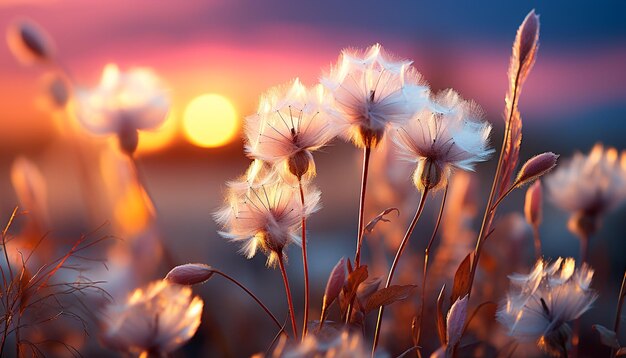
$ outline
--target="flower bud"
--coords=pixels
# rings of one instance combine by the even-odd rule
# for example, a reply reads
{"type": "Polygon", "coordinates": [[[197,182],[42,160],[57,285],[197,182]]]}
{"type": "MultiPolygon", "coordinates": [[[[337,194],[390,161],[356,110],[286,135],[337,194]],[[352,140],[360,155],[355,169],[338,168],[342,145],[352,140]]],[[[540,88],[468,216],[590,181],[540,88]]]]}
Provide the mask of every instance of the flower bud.
{"type": "Polygon", "coordinates": [[[343,288],[345,284],[346,278],[346,258],[341,258],[339,262],[335,266],[331,272],[328,279],[325,291],[323,298],[323,310],[327,309],[330,304],[338,297],[343,288]]]}
{"type": "Polygon", "coordinates": [[[359,126],[359,136],[360,140],[358,145],[367,148],[375,148],[382,139],[385,131],[384,127],[380,129],[375,129],[363,126],[359,126]]]}
{"type": "Polygon", "coordinates": [[[311,176],[315,175],[314,170],[313,158],[310,152],[306,150],[300,150],[291,156],[290,156],[287,162],[287,166],[290,173],[300,179],[307,173],[311,176]]]}
{"type": "Polygon", "coordinates": [[[443,171],[433,160],[427,158],[427,159],[420,161],[419,165],[415,171],[413,176],[413,180],[415,185],[418,189],[432,189],[438,186],[443,183],[444,178],[443,171]]]}
{"type": "Polygon", "coordinates": [[[545,174],[555,167],[559,155],[550,152],[546,152],[535,156],[528,160],[522,167],[519,172],[514,184],[516,186],[521,186],[545,174]]]}
{"type": "Polygon", "coordinates": [[[195,264],[190,263],[174,267],[166,276],[164,279],[177,284],[186,285],[193,285],[203,283],[210,279],[214,273],[214,271],[209,265],[195,263],[195,264]]]}
{"type": "Polygon", "coordinates": [[[542,220],[542,198],[543,198],[541,182],[538,179],[534,184],[530,186],[526,193],[524,210],[526,221],[531,225],[537,227],[539,226],[542,220]]]}
{"type": "Polygon", "coordinates": [[[137,129],[132,128],[129,126],[122,126],[118,131],[117,136],[118,134],[118,143],[121,151],[126,154],[130,156],[136,151],[138,145],[139,139],[139,135],[137,129]]]}
{"type": "Polygon", "coordinates": [[[30,64],[36,61],[45,61],[50,59],[53,54],[53,49],[52,42],[46,32],[33,22],[26,20],[22,20],[12,25],[7,34],[7,39],[10,49],[18,60],[24,64],[30,64]]]}

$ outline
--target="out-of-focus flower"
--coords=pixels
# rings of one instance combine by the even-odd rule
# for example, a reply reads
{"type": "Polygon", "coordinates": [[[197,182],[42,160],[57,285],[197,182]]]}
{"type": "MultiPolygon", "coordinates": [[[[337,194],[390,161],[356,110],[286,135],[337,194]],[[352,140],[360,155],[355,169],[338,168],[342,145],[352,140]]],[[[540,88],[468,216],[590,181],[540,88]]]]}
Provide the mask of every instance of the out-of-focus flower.
{"type": "Polygon", "coordinates": [[[315,175],[315,166],[311,152],[321,148],[334,138],[337,126],[332,123],[338,117],[332,107],[328,105],[328,97],[324,95],[324,90],[321,84],[309,90],[296,79],[288,85],[272,88],[262,96],[257,113],[246,118],[246,150],[249,156],[283,167],[282,172],[292,175],[299,179],[304,176],[311,177],[315,175]]]}
{"type": "Polygon", "coordinates": [[[525,199],[524,212],[526,220],[529,224],[535,227],[539,226],[542,220],[542,213],[543,193],[541,183],[538,179],[534,184],[529,187],[526,193],[525,199]]]}
{"type": "Polygon", "coordinates": [[[300,239],[296,234],[300,226],[302,217],[307,217],[319,209],[320,192],[312,186],[306,186],[304,190],[305,194],[304,206],[301,202],[298,189],[279,181],[272,181],[267,184],[246,186],[242,183],[231,185],[228,192],[225,206],[215,214],[216,221],[223,226],[224,230],[219,233],[224,237],[243,244],[241,251],[246,257],[251,258],[256,254],[257,249],[261,249],[268,257],[268,265],[272,266],[283,253],[283,249],[292,242],[300,244],[300,239]]]}
{"type": "Polygon", "coordinates": [[[138,142],[138,130],[153,129],[161,125],[166,118],[169,108],[169,97],[160,80],[152,71],[144,68],[134,68],[126,72],[121,72],[115,64],[110,64],[105,67],[99,86],[90,90],[80,88],[76,92],[76,114],[79,121],[90,132],[101,135],[112,134],[117,134],[121,150],[127,154],[132,154],[136,149],[138,142]]]}
{"type": "MultiPolygon", "coordinates": [[[[360,333],[351,333],[347,331],[339,331],[330,337],[323,338],[317,337],[312,334],[307,335],[301,343],[294,345],[289,345],[286,339],[281,340],[272,355],[273,358],[338,358],[367,357],[372,356],[360,333]]],[[[376,357],[383,357],[383,354],[376,354],[376,357]]]]}
{"type": "Polygon", "coordinates": [[[571,334],[571,329],[568,323],[578,318],[589,309],[598,296],[590,287],[594,271],[584,263],[580,269],[575,269],[575,260],[571,258],[564,259],[560,258],[551,264],[542,260],[538,260],[532,272],[527,275],[517,274],[509,276],[512,286],[506,299],[501,305],[497,313],[497,320],[509,329],[509,334],[521,342],[536,341],[539,347],[549,353],[557,355],[567,349],[571,334]]]}
{"type": "Polygon", "coordinates": [[[438,94],[433,100],[436,111],[424,110],[416,114],[410,121],[396,128],[394,140],[397,145],[401,157],[417,164],[413,177],[414,184],[421,189],[432,189],[444,186],[450,175],[453,167],[465,170],[473,170],[475,163],[486,160],[495,150],[488,148],[491,124],[482,121],[482,113],[479,107],[473,102],[463,100],[454,90],[447,90],[438,94]]]}
{"type": "Polygon", "coordinates": [[[36,165],[29,160],[23,157],[19,157],[14,162],[11,168],[11,181],[21,205],[28,211],[34,222],[38,230],[45,230],[49,223],[49,216],[47,208],[47,189],[45,180],[42,174],[36,165]]]}
{"type": "Polygon", "coordinates": [[[341,134],[359,147],[375,147],[382,138],[388,125],[392,123],[402,123],[408,120],[415,113],[428,105],[429,101],[429,88],[421,76],[411,65],[412,61],[395,59],[387,54],[380,45],[376,44],[363,52],[346,49],[342,52],[336,65],[330,71],[329,75],[322,79],[322,84],[329,89],[337,109],[341,112],[345,128],[341,134]]]}
{"type": "Polygon", "coordinates": [[[136,289],[124,303],[109,306],[106,311],[104,322],[104,332],[103,341],[109,346],[119,351],[138,354],[145,352],[155,354],[165,354],[175,350],[187,342],[195,333],[200,325],[203,306],[203,301],[198,297],[193,297],[192,290],[188,287],[170,283],[164,280],[151,282],[147,287],[136,289]]]}
{"type": "Polygon", "coordinates": [[[626,198],[626,154],[619,155],[615,148],[605,148],[598,142],[587,156],[577,152],[569,162],[561,166],[550,176],[545,180],[551,199],[556,205],[572,214],[569,224],[570,229],[576,233],[588,236],[597,231],[602,216],[622,203],[626,198]]]}
{"type": "Polygon", "coordinates": [[[9,47],[13,54],[22,64],[29,65],[37,62],[41,62],[50,60],[54,54],[54,47],[53,42],[49,35],[36,23],[27,19],[18,20],[8,28],[7,35],[7,40],[9,47]]]}

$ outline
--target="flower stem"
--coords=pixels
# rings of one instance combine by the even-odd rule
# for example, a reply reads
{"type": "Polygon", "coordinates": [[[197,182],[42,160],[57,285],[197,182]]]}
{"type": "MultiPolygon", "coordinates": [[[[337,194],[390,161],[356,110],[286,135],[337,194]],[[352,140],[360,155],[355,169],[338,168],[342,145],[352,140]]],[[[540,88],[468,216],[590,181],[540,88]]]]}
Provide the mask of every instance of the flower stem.
{"type": "MultiPolygon", "coordinates": [[[[393,261],[386,281],[385,288],[390,286],[391,282],[400,258],[406,246],[418,220],[422,213],[429,189],[426,187],[423,192],[417,209],[415,215],[406,232],[397,251],[393,261]]],[[[372,349],[372,355],[373,357],[378,344],[382,320],[384,312],[384,306],[381,306],[379,310],[376,327],[372,349]]]]}
{"type": "Polygon", "coordinates": [[[291,321],[294,338],[296,340],[298,336],[297,331],[297,326],[295,317],[295,313],[289,282],[285,268],[283,255],[281,251],[278,254],[278,261],[284,284],[289,308],[289,312],[291,321]]]}
{"type": "MultiPolygon", "coordinates": [[[[362,242],[363,236],[364,214],[365,198],[367,181],[368,175],[371,150],[371,146],[367,146],[364,148],[363,165],[361,188],[360,200],[359,207],[359,217],[357,237],[357,243],[355,255],[355,268],[358,268],[360,265],[362,242]]],[[[346,324],[350,322],[352,309],[355,297],[348,304],[345,322],[346,324]]]]}
{"type": "Polygon", "coordinates": [[[237,280],[229,275],[218,270],[213,269],[214,273],[219,275],[230,281],[239,287],[244,291],[263,309],[279,328],[281,332],[284,330],[281,324],[278,320],[272,313],[266,305],[262,303],[262,301],[253,293],[250,290],[237,280]]]}
{"type": "Polygon", "coordinates": [[[436,224],[431,237],[425,250],[424,255],[423,276],[421,298],[420,316],[419,325],[415,339],[415,345],[419,345],[420,335],[421,337],[422,323],[424,322],[425,302],[426,289],[427,277],[427,270],[430,250],[438,231],[442,218],[445,206],[449,185],[446,185],[443,195],[440,209],[438,215],[436,224]]]}
{"type": "Polygon", "coordinates": [[[360,265],[362,242],[363,235],[364,215],[365,198],[368,173],[371,150],[369,146],[364,147],[363,165],[360,200],[359,209],[359,217],[357,237],[357,244],[355,256],[355,267],[359,267],[360,265]]]}
{"type": "Polygon", "coordinates": [[[299,178],[299,188],[301,201],[303,208],[301,221],[302,231],[302,257],[303,261],[304,281],[304,313],[302,337],[303,341],[307,333],[308,329],[309,303],[309,278],[308,267],[306,233],[306,219],[304,211],[305,199],[303,187],[301,178],[299,178]]]}
{"type": "MultiPolygon", "coordinates": [[[[626,294],[626,270],[624,274],[619,294],[617,307],[616,312],[614,327],[613,331],[614,331],[617,337],[619,337],[619,331],[621,318],[621,314],[622,308],[626,294]]],[[[611,357],[615,356],[616,351],[613,347],[611,350],[611,357]]]]}

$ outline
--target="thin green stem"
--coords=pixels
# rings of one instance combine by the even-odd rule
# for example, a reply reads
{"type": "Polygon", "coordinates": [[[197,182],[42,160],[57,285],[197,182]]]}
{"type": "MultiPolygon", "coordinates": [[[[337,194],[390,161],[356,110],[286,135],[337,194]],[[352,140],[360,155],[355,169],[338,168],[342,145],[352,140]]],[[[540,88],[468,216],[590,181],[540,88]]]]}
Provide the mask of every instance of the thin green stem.
{"type": "MultiPolygon", "coordinates": [[[[419,219],[423,211],[428,192],[428,188],[425,188],[423,192],[414,217],[409,226],[400,244],[393,261],[386,281],[385,288],[389,288],[400,258],[419,219]]],[[[381,306],[379,310],[376,327],[372,349],[372,357],[377,347],[380,336],[381,325],[384,312],[384,306],[381,306]]]]}
{"type": "Polygon", "coordinates": [[[284,264],[284,260],[282,252],[278,253],[278,261],[284,284],[289,308],[289,312],[294,338],[294,340],[298,338],[297,330],[297,326],[295,317],[295,313],[289,282],[284,264]]]}
{"type": "Polygon", "coordinates": [[[304,281],[304,311],[303,328],[302,339],[304,340],[308,330],[309,304],[309,297],[310,293],[309,288],[309,282],[308,261],[307,257],[306,224],[306,219],[304,211],[305,199],[303,187],[301,178],[299,178],[299,187],[301,202],[303,208],[301,221],[302,231],[302,257],[303,261],[304,281]]]}

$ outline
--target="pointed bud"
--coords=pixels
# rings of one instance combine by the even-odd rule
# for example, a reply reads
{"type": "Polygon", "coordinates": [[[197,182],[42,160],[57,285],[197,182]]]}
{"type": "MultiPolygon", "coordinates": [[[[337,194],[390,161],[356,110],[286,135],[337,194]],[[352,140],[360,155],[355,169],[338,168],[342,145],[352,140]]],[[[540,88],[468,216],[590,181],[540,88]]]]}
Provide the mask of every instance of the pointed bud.
{"type": "Polygon", "coordinates": [[[52,42],[46,32],[35,23],[28,20],[21,20],[10,27],[7,34],[7,40],[10,48],[16,58],[24,64],[30,64],[36,61],[45,61],[50,60],[53,54],[53,49],[52,42]]]}
{"type": "Polygon", "coordinates": [[[185,285],[193,285],[203,283],[210,279],[215,272],[210,266],[203,264],[196,263],[194,264],[191,263],[178,266],[174,268],[166,275],[165,280],[178,284],[185,285]]]}
{"type": "Polygon", "coordinates": [[[323,310],[325,311],[333,302],[339,295],[345,284],[346,280],[346,259],[342,257],[332,270],[327,283],[323,299],[323,310]]]}
{"type": "Polygon", "coordinates": [[[555,167],[559,157],[560,156],[551,152],[547,152],[535,156],[530,159],[524,164],[519,172],[514,184],[517,187],[525,184],[545,174],[555,167]]]}
{"type": "Polygon", "coordinates": [[[539,226],[542,220],[542,201],[543,199],[542,188],[540,180],[538,180],[530,186],[526,193],[524,211],[527,222],[531,225],[535,227],[539,226]]]}
{"type": "Polygon", "coordinates": [[[447,341],[448,349],[454,350],[460,341],[463,331],[463,329],[467,315],[467,311],[468,295],[466,295],[462,298],[460,298],[453,304],[448,313],[446,321],[447,331],[447,341]]]}

